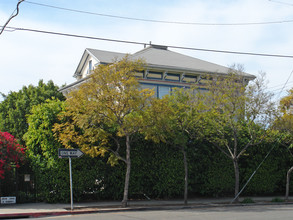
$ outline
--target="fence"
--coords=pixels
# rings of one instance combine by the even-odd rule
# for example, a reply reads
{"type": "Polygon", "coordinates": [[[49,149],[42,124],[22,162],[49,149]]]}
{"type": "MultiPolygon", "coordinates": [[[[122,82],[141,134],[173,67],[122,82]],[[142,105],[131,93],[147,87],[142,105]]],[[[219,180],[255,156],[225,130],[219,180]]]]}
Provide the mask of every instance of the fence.
{"type": "Polygon", "coordinates": [[[16,203],[36,202],[36,190],[35,177],[33,173],[32,172],[28,172],[24,173],[20,170],[21,171],[17,171],[13,168],[12,172],[6,173],[5,178],[0,180],[0,197],[16,197],[16,203]]]}

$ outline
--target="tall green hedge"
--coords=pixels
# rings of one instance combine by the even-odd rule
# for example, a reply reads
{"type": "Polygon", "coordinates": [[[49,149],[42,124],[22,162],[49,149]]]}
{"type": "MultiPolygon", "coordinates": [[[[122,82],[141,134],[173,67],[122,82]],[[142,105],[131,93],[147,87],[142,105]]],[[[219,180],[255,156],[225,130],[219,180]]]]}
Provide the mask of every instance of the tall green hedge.
{"type": "MultiPolygon", "coordinates": [[[[184,180],[184,168],[181,154],[177,149],[165,144],[155,144],[138,138],[132,146],[132,165],[130,187],[130,199],[142,199],[146,198],[144,195],[152,199],[183,198],[184,180]]],[[[203,143],[190,145],[188,149],[189,171],[189,195],[194,196],[233,196],[234,188],[234,174],[232,161],[218,150],[207,144],[203,143]]],[[[85,156],[81,158],[72,160],[73,184],[75,201],[102,200],[122,200],[124,182],[125,166],[122,162],[116,166],[112,167],[106,162],[106,158],[92,158],[85,156]]],[[[285,178],[287,170],[293,162],[285,147],[280,146],[276,146],[257,172],[245,189],[242,196],[247,195],[263,195],[284,193],[285,182],[285,178]]],[[[53,202],[69,202],[69,182],[68,159],[58,159],[58,165],[53,169],[44,170],[38,175],[37,182],[37,189],[39,197],[46,201],[53,202]]],[[[264,144],[248,149],[245,156],[240,160],[240,171],[241,187],[244,185],[250,176],[271,148],[271,144],[264,144]]]]}

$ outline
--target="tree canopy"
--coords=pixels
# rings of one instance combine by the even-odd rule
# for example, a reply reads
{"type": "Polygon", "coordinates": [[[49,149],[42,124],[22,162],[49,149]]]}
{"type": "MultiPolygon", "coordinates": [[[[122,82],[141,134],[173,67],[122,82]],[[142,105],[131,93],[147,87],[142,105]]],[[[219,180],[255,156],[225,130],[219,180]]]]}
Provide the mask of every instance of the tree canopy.
{"type": "Polygon", "coordinates": [[[234,166],[235,178],[235,197],[239,191],[239,158],[246,152],[249,147],[258,145],[269,137],[269,126],[273,119],[275,110],[270,93],[266,92],[265,87],[264,76],[262,74],[248,85],[244,82],[244,78],[240,71],[232,70],[228,77],[224,77],[214,78],[210,83],[208,87],[209,91],[207,94],[208,102],[210,106],[210,110],[207,113],[206,121],[209,121],[209,127],[206,131],[206,139],[232,160],[234,166]]]}
{"type": "Polygon", "coordinates": [[[121,61],[116,61],[109,65],[99,65],[91,75],[88,81],[81,85],[79,89],[70,93],[69,97],[66,101],[66,111],[61,115],[61,119],[68,118],[64,123],[56,124],[55,129],[56,134],[64,146],[68,148],[72,148],[79,147],[85,153],[93,157],[100,156],[104,156],[109,152],[109,158],[108,162],[114,165],[120,160],[126,163],[126,169],[124,193],[122,205],[127,207],[131,162],[130,158],[131,142],[132,135],[140,131],[143,127],[142,116],[144,108],[148,105],[148,101],[153,95],[153,91],[146,89],[140,89],[135,73],[142,70],[144,64],[141,60],[131,61],[126,55],[121,61]],[[120,151],[125,148],[125,153],[120,151]]]}
{"type": "Polygon", "coordinates": [[[7,95],[2,95],[5,99],[0,104],[0,130],[5,131],[10,133],[18,139],[21,144],[24,144],[23,136],[26,132],[28,128],[28,124],[26,119],[26,115],[30,113],[32,106],[42,103],[46,100],[54,97],[63,101],[65,98],[62,93],[58,92],[58,86],[54,85],[53,81],[49,81],[47,84],[40,80],[37,86],[29,85],[30,86],[25,86],[17,92],[11,92],[7,95]]]}
{"type": "Polygon", "coordinates": [[[28,122],[29,126],[27,131],[24,136],[24,140],[26,141],[27,151],[27,156],[31,159],[33,167],[38,170],[41,170],[45,168],[50,168],[56,166],[56,160],[58,160],[58,148],[61,148],[62,146],[55,138],[52,129],[55,123],[59,122],[57,117],[60,112],[64,110],[64,102],[56,99],[52,99],[38,105],[33,106],[28,117],[28,122]]]}
{"type": "Polygon", "coordinates": [[[184,174],[184,203],[187,204],[188,194],[188,171],[187,148],[190,142],[195,143],[203,138],[204,122],[202,118],[206,108],[204,104],[204,96],[198,91],[195,95],[192,89],[173,89],[172,94],[164,96],[162,99],[154,99],[144,115],[144,119],[149,126],[146,127],[143,132],[147,139],[151,139],[157,142],[161,141],[169,144],[174,147],[175,150],[179,150],[183,154],[184,174]]]}

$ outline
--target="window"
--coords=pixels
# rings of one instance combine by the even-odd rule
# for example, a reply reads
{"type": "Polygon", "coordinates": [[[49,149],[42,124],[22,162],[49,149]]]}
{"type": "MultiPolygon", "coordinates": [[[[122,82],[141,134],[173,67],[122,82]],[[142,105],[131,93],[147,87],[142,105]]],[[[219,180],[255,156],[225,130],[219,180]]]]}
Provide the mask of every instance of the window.
{"type": "Polygon", "coordinates": [[[180,74],[171,73],[167,73],[165,79],[165,80],[174,81],[180,81],[180,74]]]}
{"type": "Polygon", "coordinates": [[[88,63],[88,72],[86,73],[90,74],[92,70],[92,61],[91,59],[88,63]]]}
{"type": "Polygon", "coordinates": [[[154,96],[157,97],[157,86],[153,85],[146,84],[142,84],[140,85],[141,89],[148,89],[146,88],[153,90],[154,90],[155,93],[154,96]]]}
{"type": "Polygon", "coordinates": [[[143,78],[144,76],[144,71],[138,71],[133,74],[138,78],[143,78]]]}
{"type": "Polygon", "coordinates": [[[147,78],[154,79],[162,79],[163,73],[162,72],[150,71],[149,71],[147,75],[147,78]]]}
{"type": "Polygon", "coordinates": [[[158,88],[159,92],[158,90],[159,96],[159,98],[161,98],[166,95],[170,94],[170,92],[171,88],[167,86],[159,86],[158,88]]]}
{"type": "Polygon", "coordinates": [[[195,83],[197,81],[197,77],[194,75],[188,75],[186,74],[183,79],[182,81],[184,82],[191,83],[195,83]]]}

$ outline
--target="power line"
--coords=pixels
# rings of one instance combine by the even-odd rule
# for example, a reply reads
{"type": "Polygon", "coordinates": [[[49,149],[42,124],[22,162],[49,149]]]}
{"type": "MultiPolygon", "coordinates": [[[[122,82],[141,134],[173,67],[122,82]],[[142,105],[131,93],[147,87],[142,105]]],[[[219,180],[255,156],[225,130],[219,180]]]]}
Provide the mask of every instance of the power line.
{"type": "MultiPolygon", "coordinates": [[[[278,93],[278,91],[284,92],[283,91],[285,88],[288,89],[290,88],[291,90],[292,86],[288,85],[287,84],[284,88],[280,88],[272,90],[270,91],[278,93]]],[[[269,87],[268,89],[270,89],[269,87]]]]}
{"type": "MultiPolygon", "coordinates": [[[[270,89],[278,87],[281,87],[285,84],[281,83],[283,84],[279,84],[268,88],[270,89]]],[[[291,84],[293,83],[293,81],[289,81],[291,82],[287,83],[288,84],[286,85],[291,84]]]]}
{"type": "Polygon", "coordinates": [[[0,32],[0,36],[2,34],[5,28],[12,19],[18,15],[19,11],[19,7],[20,3],[24,1],[25,0],[19,0],[19,2],[17,4],[16,8],[12,13],[10,17],[4,25],[3,27],[2,25],[2,30],[0,32]],[[16,11],[17,11],[15,15],[14,12],[16,11]]]}
{"type": "Polygon", "coordinates": [[[146,22],[161,23],[167,24],[186,25],[210,26],[237,26],[258,25],[268,25],[273,24],[288,23],[292,23],[293,19],[276,21],[260,22],[255,22],[235,23],[210,23],[194,22],[190,22],[172,21],[162,20],[148,19],[131,17],[114,15],[110,14],[107,14],[92,12],[80,10],[68,8],[56,6],[40,3],[25,0],[26,3],[32,4],[40,6],[52,8],[62,10],[79,13],[107,17],[119,19],[130,20],[146,22]]]}
{"type": "Polygon", "coordinates": [[[293,70],[292,70],[287,80],[279,93],[278,96],[278,98],[283,91],[288,82],[292,75],[293,71],[293,70]]]}
{"type": "MultiPolygon", "coordinates": [[[[151,45],[151,43],[147,43],[134,41],[122,40],[106,38],[96,37],[81,35],[71,34],[59,32],[55,32],[42,30],[23,28],[15,27],[7,27],[10,29],[16,31],[24,31],[35,32],[39,33],[56,35],[63,36],[71,37],[89,39],[94,40],[111,41],[109,42],[123,43],[141,45],[151,45]]],[[[164,45],[169,48],[200,51],[209,52],[219,53],[236,54],[241,55],[262,56],[267,57],[288,58],[293,58],[293,55],[270,54],[260,53],[246,52],[232,51],[224,50],[208,49],[200,48],[186,47],[180,46],[164,45]]]]}
{"type": "Polygon", "coordinates": [[[293,4],[288,3],[279,1],[271,0],[267,0],[269,1],[281,4],[286,5],[293,6],[293,4]]]}

